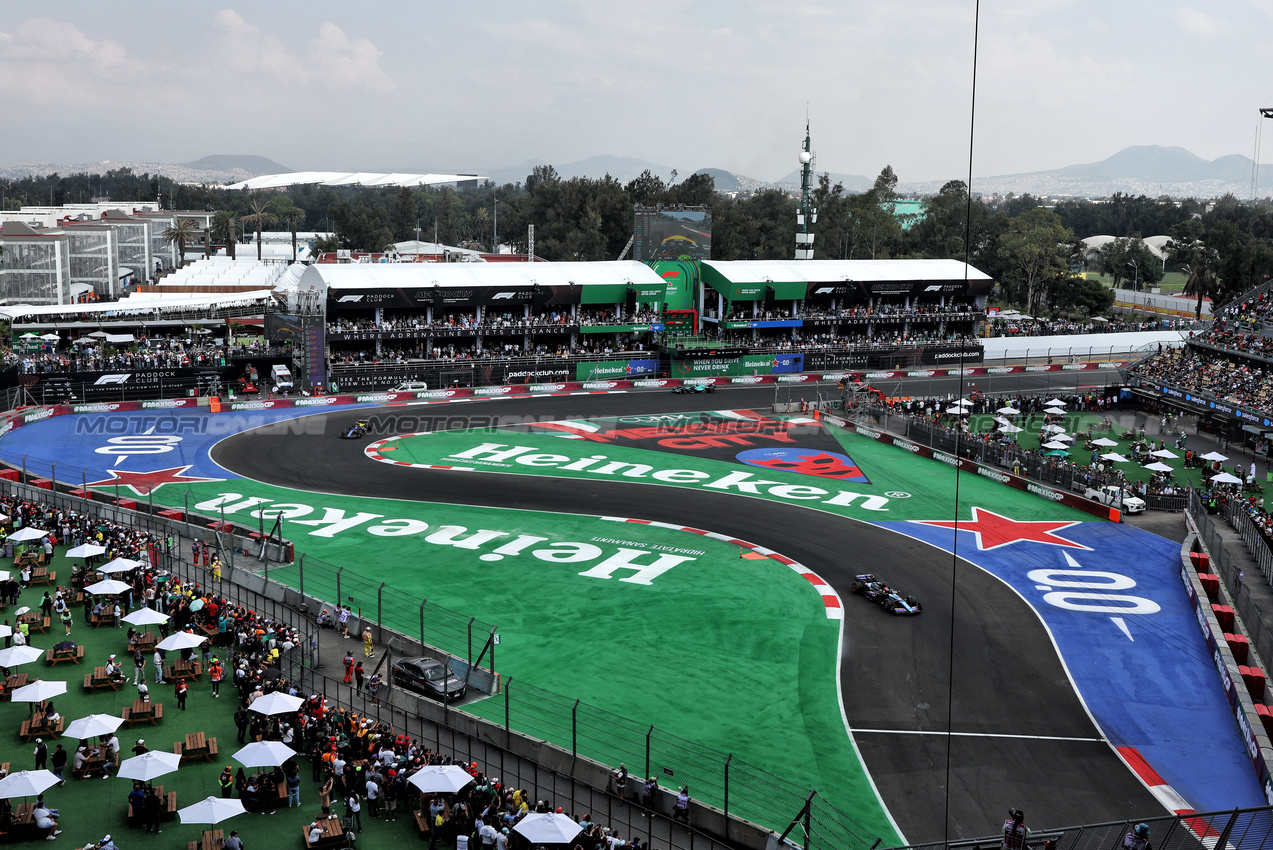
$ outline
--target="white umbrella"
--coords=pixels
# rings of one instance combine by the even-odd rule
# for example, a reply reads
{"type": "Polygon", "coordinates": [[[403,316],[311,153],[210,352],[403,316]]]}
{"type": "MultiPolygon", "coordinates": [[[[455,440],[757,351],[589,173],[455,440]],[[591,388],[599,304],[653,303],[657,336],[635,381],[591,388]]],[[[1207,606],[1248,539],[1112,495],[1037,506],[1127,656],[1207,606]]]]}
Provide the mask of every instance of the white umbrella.
{"type": "Polygon", "coordinates": [[[48,535],[50,532],[27,526],[18,531],[13,534],[8,536],[7,540],[14,542],[25,542],[42,538],[48,535]]]}
{"type": "Polygon", "coordinates": [[[82,337],[73,341],[73,345],[90,345],[95,344],[96,340],[86,337],[82,337]]]}
{"type": "Polygon", "coordinates": [[[108,574],[114,573],[127,572],[142,566],[142,562],[127,558],[121,557],[117,557],[106,564],[97,568],[100,572],[108,574]]]}
{"type": "Polygon", "coordinates": [[[0,638],[9,637],[13,634],[13,630],[11,626],[0,625],[0,638]]]}
{"type": "Polygon", "coordinates": [[[53,697],[66,693],[68,684],[64,681],[37,680],[13,691],[11,699],[15,702],[42,702],[53,697]]]}
{"type": "Polygon", "coordinates": [[[121,761],[116,776],[122,778],[148,782],[160,776],[177,771],[182,757],[178,754],[155,750],[121,761]]]}
{"type": "Polygon", "coordinates": [[[30,771],[24,770],[16,773],[12,773],[0,780],[0,798],[6,799],[38,795],[60,781],[50,770],[41,770],[30,771]]]}
{"type": "Polygon", "coordinates": [[[82,544],[65,552],[66,556],[72,558],[85,558],[103,554],[107,551],[106,548],[95,544],[82,544]]]}
{"type": "Polygon", "coordinates": [[[1063,441],[1069,443],[1074,442],[1075,438],[1072,436],[1062,433],[1058,433],[1054,435],[1054,440],[1063,441]]]}
{"type": "Polygon", "coordinates": [[[29,332],[23,334],[18,338],[22,339],[38,339],[39,335],[29,332]]]}
{"type": "Polygon", "coordinates": [[[248,744],[233,755],[234,759],[246,767],[258,767],[263,766],[278,767],[299,754],[281,741],[261,741],[248,744]]]}
{"type": "Polygon", "coordinates": [[[1119,444],[1115,441],[1105,438],[1099,438],[1092,441],[1093,445],[1104,447],[1113,447],[1119,444]]]}
{"type": "Polygon", "coordinates": [[[1005,406],[1005,407],[998,408],[996,412],[1001,414],[1008,415],[1015,415],[1020,413],[1019,410],[1011,406],[1005,406]]]}
{"type": "Polygon", "coordinates": [[[28,606],[24,606],[15,610],[13,613],[14,618],[18,618],[27,613],[31,612],[33,609],[28,606]]]}
{"type": "Polygon", "coordinates": [[[1110,452],[1099,456],[1103,459],[1115,462],[1129,462],[1128,458],[1118,453],[1110,452]]]}
{"type": "Polygon", "coordinates": [[[1045,409],[1045,415],[1052,415],[1061,416],[1066,415],[1067,412],[1064,408],[1050,407],[1045,409]]]}
{"type": "Polygon", "coordinates": [[[1055,440],[1043,444],[1043,448],[1055,450],[1059,449],[1064,450],[1069,448],[1068,444],[1055,440]]]}
{"type": "Polygon", "coordinates": [[[1045,402],[1045,406],[1063,406],[1067,403],[1057,398],[1053,398],[1045,402]]]}
{"type": "Polygon", "coordinates": [[[39,338],[46,341],[54,341],[52,342],[60,341],[60,336],[56,334],[48,333],[49,334],[40,335],[39,338]]]}
{"type": "Polygon", "coordinates": [[[9,571],[0,570],[0,581],[7,581],[11,575],[9,571]]]}
{"type": "Polygon", "coordinates": [[[1203,459],[1211,461],[1218,461],[1222,462],[1228,459],[1228,457],[1214,451],[1200,456],[1203,459]]]}
{"type": "Polygon", "coordinates": [[[946,413],[954,415],[967,415],[968,411],[961,407],[957,406],[953,406],[945,410],[946,413]]]}
{"type": "Polygon", "coordinates": [[[533,844],[554,844],[569,843],[583,828],[572,819],[563,814],[559,814],[551,813],[530,813],[514,825],[513,829],[523,835],[533,844]]]}
{"type": "Polygon", "coordinates": [[[1175,459],[1180,456],[1169,450],[1164,448],[1150,453],[1152,456],[1167,459],[1175,459]]]}
{"type": "Polygon", "coordinates": [[[1044,426],[1039,430],[1054,433],[1062,433],[1066,430],[1064,427],[1053,424],[1048,425],[1044,426]]]}
{"type": "Polygon", "coordinates": [[[953,403],[958,406],[973,406],[973,402],[965,398],[961,398],[956,402],[953,403]]]}
{"type": "Polygon", "coordinates": [[[1214,476],[1210,479],[1210,483],[1226,483],[1239,484],[1244,483],[1242,480],[1228,473],[1221,473],[1214,476]]]}
{"type": "Polygon", "coordinates": [[[123,621],[135,626],[156,625],[165,623],[170,619],[169,615],[163,613],[150,608],[142,607],[121,618],[123,621]]]}
{"type": "Polygon", "coordinates": [[[43,657],[43,651],[30,645],[16,646],[0,650],[0,667],[9,668],[33,662],[43,657]]]}
{"type": "Polygon", "coordinates": [[[118,595],[130,591],[133,587],[125,582],[112,579],[105,579],[84,587],[85,592],[96,595],[118,595]]]}
{"type": "Polygon", "coordinates": [[[79,739],[86,739],[111,734],[124,722],[122,717],[108,714],[92,714],[85,717],[76,719],[69,724],[63,734],[67,737],[79,739]]]}
{"type": "Polygon", "coordinates": [[[1001,426],[998,430],[1004,433],[1015,433],[1023,431],[1024,429],[1020,427],[1013,425],[1010,424],[1001,426]]]}
{"type": "Polygon", "coordinates": [[[259,696],[248,706],[249,710],[265,715],[272,715],[289,713],[297,711],[304,702],[302,698],[288,695],[277,691],[259,696]]]}
{"type": "Polygon", "coordinates": [[[166,651],[192,649],[201,646],[208,638],[187,632],[175,632],[157,644],[157,648],[166,651]]]}
{"type": "Polygon", "coordinates": [[[1155,462],[1142,467],[1151,471],[1162,472],[1171,472],[1172,468],[1166,464],[1161,462],[1155,462]]]}
{"type": "Polygon", "coordinates": [[[242,801],[237,799],[228,799],[209,796],[202,801],[178,810],[180,822],[184,824],[190,823],[201,824],[216,824],[245,812],[242,801]]]}
{"type": "Polygon", "coordinates": [[[96,339],[104,339],[110,335],[104,331],[100,331],[90,332],[87,336],[96,339]]]}
{"type": "Polygon", "coordinates": [[[458,765],[430,765],[422,768],[408,778],[408,782],[416,787],[423,793],[455,793],[470,783],[474,781],[474,777],[458,765]]]}

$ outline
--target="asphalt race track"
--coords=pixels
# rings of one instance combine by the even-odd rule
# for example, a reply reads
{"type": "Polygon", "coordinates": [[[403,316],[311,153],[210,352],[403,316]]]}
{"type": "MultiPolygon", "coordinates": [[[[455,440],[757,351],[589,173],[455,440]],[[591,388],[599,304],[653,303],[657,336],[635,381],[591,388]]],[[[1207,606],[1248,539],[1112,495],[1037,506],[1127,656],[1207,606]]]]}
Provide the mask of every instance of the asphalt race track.
{"type": "MultiPolygon", "coordinates": [[[[440,417],[439,428],[495,426],[499,417],[541,416],[554,419],[727,408],[768,408],[775,391],[770,387],[725,389],[709,397],[646,392],[402,406],[318,414],[327,421],[321,434],[246,432],[218,443],[212,459],[235,473],[283,487],[362,496],[630,517],[694,526],[749,540],[801,561],[831,583],[845,601],[841,686],[844,709],[863,757],[881,795],[908,841],[919,842],[997,833],[1008,807],[1023,808],[1032,824],[1064,825],[1119,820],[1163,812],[1162,806],[1101,737],[1072,688],[1050,638],[1034,611],[1005,585],[982,570],[910,538],[832,514],[722,493],[605,482],[399,468],[366,460],[363,441],[338,440],[338,430],[356,419],[397,414],[440,417]],[[885,571],[891,583],[920,598],[925,610],[920,617],[857,616],[850,588],[855,573],[885,571]]],[[[956,380],[906,387],[914,393],[959,391],[956,380]]],[[[1046,390],[1047,378],[1024,375],[1018,383],[1025,392],[1046,390]]],[[[996,377],[995,392],[1015,391],[1017,381],[996,377]]],[[[820,790],[834,802],[834,787],[820,790]]],[[[880,613],[863,604],[863,614],[880,613]]]]}

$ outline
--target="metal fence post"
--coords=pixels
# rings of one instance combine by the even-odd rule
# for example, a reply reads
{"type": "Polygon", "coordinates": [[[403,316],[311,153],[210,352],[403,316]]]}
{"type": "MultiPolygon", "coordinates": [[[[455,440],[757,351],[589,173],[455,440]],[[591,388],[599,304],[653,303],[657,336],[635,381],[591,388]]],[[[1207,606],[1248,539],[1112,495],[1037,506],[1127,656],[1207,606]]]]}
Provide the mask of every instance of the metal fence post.
{"type": "Polygon", "coordinates": [[[341,594],[341,574],[345,566],[342,566],[337,569],[335,581],[336,585],[336,604],[338,608],[343,604],[342,602],[343,598],[341,594]]]}
{"type": "Polygon", "coordinates": [[[654,726],[650,724],[645,737],[645,774],[647,778],[652,775],[651,771],[650,748],[650,742],[654,726]]]}
{"type": "Polygon", "coordinates": [[[505,726],[506,738],[505,749],[511,749],[511,720],[510,701],[511,685],[513,680],[511,677],[504,685],[505,707],[505,726]]]}
{"type": "Polygon", "coordinates": [[[303,552],[299,557],[297,564],[298,576],[299,592],[303,600],[304,598],[304,577],[303,566],[305,555],[303,552]]]}
{"type": "Polygon", "coordinates": [[[424,610],[427,600],[422,600],[419,609],[419,630],[420,628],[419,639],[422,646],[425,643],[424,638],[424,610]]]}
{"type": "Polygon", "coordinates": [[[495,648],[498,642],[497,635],[497,627],[492,627],[490,634],[490,653],[491,657],[490,662],[490,669],[493,675],[496,671],[495,662],[495,648]]]}
{"type": "Polygon", "coordinates": [[[577,710],[580,700],[576,699],[572,708],[572,715],[571,719],[572,729],[572,759],[577,758],[577,710]]]}
{"type": "Polygon", "coordinates": [[[727,757],[724,766],[723,803],[723,810],[726,820],[728,820],[729,812],[730,767],[730,765],[734,754],[730,753],[727,757]]]}
{"type": "Polygon", "coordinates": [[[467,655],[467,662],[470,667],[472,666],[472,627],[476,617],[471,617],[468,624],[467,629],[468,650],[467,655]]]}
{"type": "Polygon", "coordinates": [[[383,590],[385,583],[382,582],[377,590],[377,622],[378,636],[381,642],[384,643],[384,632],[382,602],[383,590]]]}

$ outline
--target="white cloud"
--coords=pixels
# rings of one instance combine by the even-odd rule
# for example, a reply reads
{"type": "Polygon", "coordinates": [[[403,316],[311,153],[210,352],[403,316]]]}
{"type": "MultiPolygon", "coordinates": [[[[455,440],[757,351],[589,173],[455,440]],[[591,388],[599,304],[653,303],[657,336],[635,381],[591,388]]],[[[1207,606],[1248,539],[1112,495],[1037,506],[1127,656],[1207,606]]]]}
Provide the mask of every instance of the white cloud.
{"type": "Polygon", "coordinates": [[[1198,36],[1209,36],[1215,34],[1219,28],[1217,20],[1204,12],[1188,7],[1182,6],[1177,9],[1173,15],[1174,20],[1179,29],[1187,35],[1198,36]]]}
{"type": "Polygon", "coordinates": [[[214,16],[213,23],[220,33],[221,67],[232,74],[252,75],[264,74],[276,85],[291,89],[318,86],[340,90],[363,88],[383,92],[397,88],[394,79],[379,66],[383,54],[369,39],[351,38],[336,24],[328,21],[320,26],[317,36],[301,51],[293,51],[277,36],[264,32],[232,9],[223,9],[214,16]]]}
{"type": "Polygon", "coordinates": [[[121,86],[147,69],[146,60],[130,56],[120,44],[110,39],[91,39],[74,24],[42,18],[31,18],[22,22],[13,33],[0,34],[0,89],[6,90],[6,96],[37,103],[56,103],[76,106],[95,103],[105,94],[119,91],[121,86]]]}

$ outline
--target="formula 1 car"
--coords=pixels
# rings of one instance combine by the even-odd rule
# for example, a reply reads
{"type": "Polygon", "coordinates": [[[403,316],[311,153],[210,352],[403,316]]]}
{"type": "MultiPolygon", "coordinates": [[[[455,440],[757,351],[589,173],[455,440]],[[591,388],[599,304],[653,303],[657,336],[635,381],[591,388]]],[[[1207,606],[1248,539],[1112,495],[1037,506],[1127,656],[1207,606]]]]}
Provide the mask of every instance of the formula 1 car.
{"type": "Polygon", "coordinates": [[[366,435],[368,427],[368,421],[364,420],[359,420],[339,434],[340,438],[345,439],[359,439],[366,435]]]}
{"type": "Polygon", "coordinates": [[[853,593],[865,596],[869,600],[878,604],[888,612],[897,615],[913,615],[922,612],[922,605],[912,596],[903,597],[872,574],[857,575],[851,587],[853,593]]]}
{"type": "Polygon", "coordinates": [[[673,392],[678,394],[689,393],[715,393],[715,383],[710,383],[694,382],[692,383],[684,383],[677,387],[673,388],[673,392]]]}

